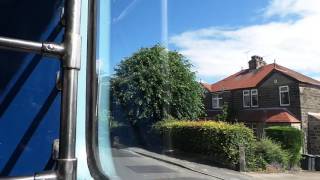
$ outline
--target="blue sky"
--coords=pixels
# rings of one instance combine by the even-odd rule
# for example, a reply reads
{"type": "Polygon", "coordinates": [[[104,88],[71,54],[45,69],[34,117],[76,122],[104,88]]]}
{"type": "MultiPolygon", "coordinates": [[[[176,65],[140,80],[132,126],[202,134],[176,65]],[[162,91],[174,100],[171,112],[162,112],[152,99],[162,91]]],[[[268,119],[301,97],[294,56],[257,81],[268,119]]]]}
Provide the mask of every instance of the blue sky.
{"type": "Polygon", "coordinates": [[[113,0],[111,7],[111,53],[112,67],[119,63],[121,59],[130,55],[142,47],[148,47],[161,42],[162,29],[166,26],[168,33],[169,49],[177,50],[187,57],[194,65],[193,70],[197,72],[198,79],[212,83],[243,68],[247,68],[247,62],[250,56],[256,54],[263,56],[268,63],[273,63],[274,59],[278,63],[320,80],[320,63],[317,59],[320,55],[316,48],[320,46],[316,33],[320,28],[310,23],[319,20],[319,12],[316,8],[320,1],[314,0],[230,0],[167,0],[167,14],[168,22],[167,27],[162,20],[166,15],[163,10],[163,4],[166,0],[113,0]]]}

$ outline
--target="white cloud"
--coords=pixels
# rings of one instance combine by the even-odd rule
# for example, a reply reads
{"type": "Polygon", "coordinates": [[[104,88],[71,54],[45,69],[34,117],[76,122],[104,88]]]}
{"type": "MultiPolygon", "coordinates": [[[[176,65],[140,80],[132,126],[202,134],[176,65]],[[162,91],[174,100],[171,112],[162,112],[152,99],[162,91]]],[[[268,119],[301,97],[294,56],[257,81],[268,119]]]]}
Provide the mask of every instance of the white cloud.
{"type": "Polygon", "coordinates": [[[267,63],[273,63],[275,58],[277,63],[293,69],[303,73],[313,74],[320,77],[320,34],[319,36],[320,28],[319,24],[320,20],[320,1],[316,0],[272,0],[261,16],[270,17],[278,16],[279,18],[294,14],[302,17],[294,21],[292,20],[277,22],[269,22],[265,24],[255,25],[240,28],[230,29],[219,27],[210,27],[192,31],[185,32],[170,38],[170,43],[176,46],[182,54],[189,58],[195,66],[195,69],[200,77],[210,77],[215,78],[228,75],[235,72],[239,71],[241,67],[247,68],[248,57],[255,54],[263,56],[267,63]]]}
{"type": "Polygon", "coordinates": [[[284,17],[288,15],[297,14],[301,16],[306,16],[312,14],[319,13],[319,0],[272,0],[267,7],[264,14],[266,17],[277,16],[284,17]]]}

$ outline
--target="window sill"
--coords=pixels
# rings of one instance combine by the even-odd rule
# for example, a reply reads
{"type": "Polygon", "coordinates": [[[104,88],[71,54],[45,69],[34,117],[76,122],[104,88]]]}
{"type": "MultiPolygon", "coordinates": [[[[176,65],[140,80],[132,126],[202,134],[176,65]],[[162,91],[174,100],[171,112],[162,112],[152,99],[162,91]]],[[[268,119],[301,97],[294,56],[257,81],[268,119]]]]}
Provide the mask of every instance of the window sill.
{"type": "Polygon", "coordinates": [[[214,111],[222,110],[222,108],[213,108],[210,110],[216,110],[214,111]]]}

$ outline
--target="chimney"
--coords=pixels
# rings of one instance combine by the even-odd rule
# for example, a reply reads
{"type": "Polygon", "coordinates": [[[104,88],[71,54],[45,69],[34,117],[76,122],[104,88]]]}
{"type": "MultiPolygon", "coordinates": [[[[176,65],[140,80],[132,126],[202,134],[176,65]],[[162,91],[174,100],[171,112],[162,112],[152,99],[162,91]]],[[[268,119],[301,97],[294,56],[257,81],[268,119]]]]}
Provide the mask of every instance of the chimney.
{"type": "Polygon", "coordinates": [[[262,67],[266,65],[266,63],[263,59],[262,57],[255,55],[253,56],[252,56],[250,61],[248,62],[249,64],[249,69],[251,70],[260,69],[258,68],[262,67]]]}

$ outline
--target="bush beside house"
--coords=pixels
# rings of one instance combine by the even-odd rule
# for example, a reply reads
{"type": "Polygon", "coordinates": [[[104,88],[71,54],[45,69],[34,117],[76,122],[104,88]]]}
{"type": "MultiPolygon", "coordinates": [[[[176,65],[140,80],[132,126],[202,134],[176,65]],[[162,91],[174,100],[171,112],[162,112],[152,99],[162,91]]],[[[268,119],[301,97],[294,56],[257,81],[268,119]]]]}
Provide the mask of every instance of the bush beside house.
{"type": "Polygon", "coordinates": [[[271,139],[266,138],[265,139],[261,139],[261,140],[256,142],[254,149],[255,159],[255,167],[259,169],[267,169],[268,166],[273,168],[277,170],[287,168],[289,163],[289,153],[281,148],[281,145],[273,142],[271,139]]]}
{"type": "Polygon", "coordinates": [[[238,169],[239,161],[239,146],[243,145],[245,148],[247,169],[252,170],[265,170],[268,166],[272,166],[278,169],[283,169],[288,167],[289,160],[289,155],[287,151],[282,149],[280,144],[275,143],[270,139],[262,139],[257,141],[253,135],[253,131],[242,124],[232,124],[224,122],[210,121],[198,121],[176,120],[168,120],[164,121],[160,121],[153,126],[156,131],[164,135],[170,134],[173,148],[186,152],[206,155],[216,163],[234,169],[238,169]]]}
{"type": "Polygon", "coordinates": [[[207,121],[188,121],[184,120],[180,121],[174,120],[168,120],[166,121],[162,121],[155,124],[154,128],[159,132],[163,134],[170,133],[172,140],[173,147],[182,151],[192,153],[196,153],[206,155],[213,159],[221,165],[229,167],[234,169],[238,166],[239,158],[239,146],[240,144],[246,147],[246,154],[247,162],[248,166],[252,166],[254,162],[253,163],[252,151],[253,153],[252,145],[255,141],[253,133],[251,129],[247,128],[242,124],[231,124],[223,122],[207,121]]]}
{"type": "Polygon", "coordinates": [[[289,152],[289,162],[291,167],[297,166],[301,158],[301,151],[303,140],[303,135],[301,130],[292,127],[286,126],[274,126],[265,129],[266,135],[268,137],[277,142],[281,145],[283,149],[289,152]]]}

